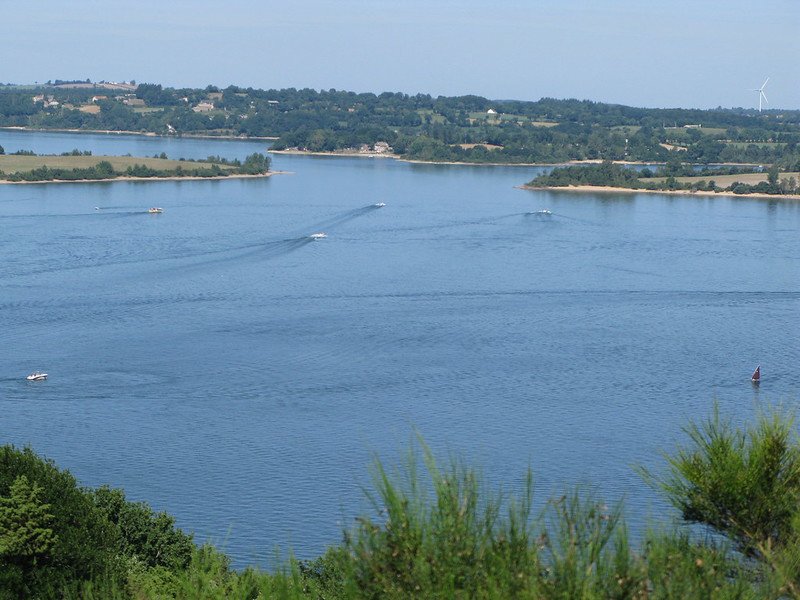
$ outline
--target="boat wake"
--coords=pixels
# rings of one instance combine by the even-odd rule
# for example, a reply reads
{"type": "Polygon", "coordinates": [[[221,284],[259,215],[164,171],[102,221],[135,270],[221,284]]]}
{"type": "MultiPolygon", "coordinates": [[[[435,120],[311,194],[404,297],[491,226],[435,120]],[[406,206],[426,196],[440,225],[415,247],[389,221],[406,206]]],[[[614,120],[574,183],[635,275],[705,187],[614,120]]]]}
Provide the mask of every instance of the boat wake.
{"type": "Polygon", "coordinates": [[[267,242],[223,250],[187,257],[175,257],[174,260],[179,264],[172,264],[164,268],[161,272],[177,272],[190,273],[196,271],[203,271],[216,265],[242,262],[249,259],[254,259],[259,261],[275,259],[289,254],[315,241],[310,235],[299,237],[267,242]]]}
{"type": "MultiPolygon", "coordinates": [[[[130,256],[120,256],[115,260],[98,260],[89,264],[33,269],[21,274],[15,274],[14,278],[48,273],[99,268],[118,265],[169,264],[162,271],[174,272],[178,270],[193,269],[218,263],[226,263],[251,257],[265,259],[273,259],[292,252],[322,237],[322,233],[381,208],[373,204],[346,211],[328,219],[306,227],[301,230],[290,233],[291,237],[198,252],[179,253],[141,258],[130,256]]],[[[103,216],[109,218],[129,217],[149,214],[148,210],[119,212],[100,211],[103,216]]]]}
{"type": "MultiPolygon", "coordinates": [[[[382,208],[376,204],[371,204],[366,206],[346,211],[340,214],[314,224],[307,228],[313,231],[328,231],[360,217],[382,208]]],[[[301,232],[295,232],[299,235],[301,232]]]]}

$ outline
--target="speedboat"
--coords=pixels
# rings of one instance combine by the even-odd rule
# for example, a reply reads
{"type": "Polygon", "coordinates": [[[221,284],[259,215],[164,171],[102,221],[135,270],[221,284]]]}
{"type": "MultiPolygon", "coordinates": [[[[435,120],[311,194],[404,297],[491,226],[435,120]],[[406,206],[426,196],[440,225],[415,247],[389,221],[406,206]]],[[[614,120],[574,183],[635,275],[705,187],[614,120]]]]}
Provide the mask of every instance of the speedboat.
{"type": "Polygon", "coordinates": [[[163,213],[163,208],[157,207],[152,207],[148,209],[148,213],[153,214],[159,214],[163,213]]]}
{"type": "Polygon", "coordinates": [[[542,209],[540,210],[528,212],[525,214],[530,215],[545,217],[553,215],[552,214],[551,210],[546,209],[542,209]]]}
{"type": "Polygon", "coordinates": [[[37,371],[26,376],[26,379],[30,381],[37,381],[46,380],[49,374],[37,371]]]}
{"type": "Polygon", "coordinates": [[[327,238],[327,234],[323,232],[319,232],[310,235],[309,238],[314,240],[327,238]]]}
{"type": "Polygon", "coordinates": [[[387,205],[383,202],[378,202],[380,203],[375,203],[373,206],[376,208],[381,208],[386,206],[387,205]]]}

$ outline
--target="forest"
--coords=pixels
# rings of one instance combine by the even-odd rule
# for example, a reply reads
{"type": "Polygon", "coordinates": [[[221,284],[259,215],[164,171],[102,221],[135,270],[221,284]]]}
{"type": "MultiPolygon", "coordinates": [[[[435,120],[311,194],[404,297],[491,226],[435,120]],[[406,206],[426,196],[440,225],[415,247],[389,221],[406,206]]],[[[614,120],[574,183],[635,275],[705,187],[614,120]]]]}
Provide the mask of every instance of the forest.
{"type": "Polygon", "coordinates": [[[583,100],[543,98],[537,101],[493,100],[473,95],[450,97],[395,92],[361,93],[336,90],[243,88],[237,86],[175,89],[152,83],[141,83],[128,93],[65,83],[42,86],[0,86],[0,126],[25,128],[148,132],[164,135],[207,135],[275,138],[273,150],[294,149],[311,152],[370,151],[380,142],[387,144],[395,156],[422,161],[520,164],[596,160],[666,162],[672,154],[691,164],[730,163],[779,164],[784,171],[800,162],[800,111],[737,109],[638,108],[583,100]]]}

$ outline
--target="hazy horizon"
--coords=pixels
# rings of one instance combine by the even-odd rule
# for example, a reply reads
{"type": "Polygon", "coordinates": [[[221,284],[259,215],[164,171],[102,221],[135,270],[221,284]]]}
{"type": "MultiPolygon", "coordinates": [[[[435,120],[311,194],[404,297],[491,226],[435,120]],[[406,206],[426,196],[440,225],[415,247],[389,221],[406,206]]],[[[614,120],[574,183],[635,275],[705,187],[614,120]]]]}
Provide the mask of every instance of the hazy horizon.
{"type": "Polygon", "coordinates": [[[409,0],[401,5],[365,0],[301,0],[292,4],[233,0],[222,9],[207,0],[164,2],[144,0],[134,5],[109,5],[98,0],[78,0],[68,6],[48,0],[39,3],[7,5],[4,12],[6,47],[24,48],[0,73],[2,82],[27,83],[75,79],[150,82],[172,87],[239,86],[265,89],[290,87],[380,93],[386,91],[450,96],[472,94],[494,99],[537,100],[544,97],[580,99],[642,107],[723,108],[757,108],[756,91],[768,76],[766,109],[800,109],[800,90],[794,64],[800,52],[800,39],[794,32],[800,20],[800,4],[793,0],[767,0],[756,10],[742,0],[695,2],[676,0],[667,6],[642,5],[632,0],[598,3],[587,0],[565,0],[554,7],[546,3],[505,0],[489,5],[471,0],[409,0]]]}

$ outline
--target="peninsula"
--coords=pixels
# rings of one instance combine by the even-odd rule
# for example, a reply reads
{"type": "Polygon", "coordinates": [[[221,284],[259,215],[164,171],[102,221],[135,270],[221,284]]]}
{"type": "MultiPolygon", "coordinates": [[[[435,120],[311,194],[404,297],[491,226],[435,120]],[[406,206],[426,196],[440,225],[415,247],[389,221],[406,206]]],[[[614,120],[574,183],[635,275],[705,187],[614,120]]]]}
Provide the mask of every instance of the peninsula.
{"type": "Polygon", "coordinates": [[[638,170],[608,161],[599,164],[557,167],[548,173],[540,175],[521,187],[525,189],[560,189],[579,192],[583,191],[638,192],[684,194],[749,196],[754,197],[778,197],[800,199],[800,172],[781,171],[776,163],[765,170],[761,167],[725,166],[698,170],[674,160],[655,170],[644,168],[638,170]]]}
{"type": "Polygon", "coordinates": [[[30,151],[19,151],[9,155],[3,154],[0,147],[0,183],[77,182],[119,180],[206,179],[240,177],[265,177],[270,175],[270,158],[260,153],[251,154],[242,162],[237,159],[231,160],[212,156],[204,160],[169,159],[165,153],[152,157],[114,156],[93,156],[91,152],[75,150],[59,155],[37,155],[30,151]]]}

